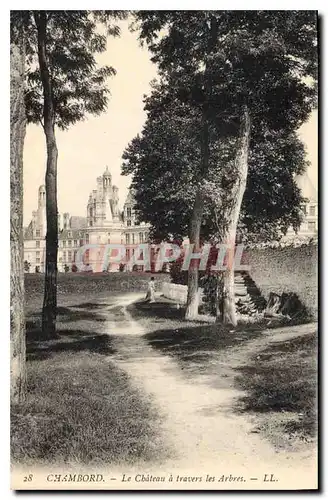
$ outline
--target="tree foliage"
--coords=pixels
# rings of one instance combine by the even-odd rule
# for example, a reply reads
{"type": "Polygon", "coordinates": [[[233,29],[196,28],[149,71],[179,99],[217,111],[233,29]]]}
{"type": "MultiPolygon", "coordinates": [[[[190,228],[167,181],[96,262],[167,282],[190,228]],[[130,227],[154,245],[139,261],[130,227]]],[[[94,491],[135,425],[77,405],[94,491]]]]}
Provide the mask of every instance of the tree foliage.
{"type": "MultiPolygon", "coordinates": [[[[89,114],[98,115],[106,109],[110,93],[107,83],[108,77],[115,75],[115,68],[106,65],[99,67],[96,60],[97,54],[103,53],[106,49],[108,36],[119,36],[120,29],[116,22],[126,17],[126,13],[119,11],[84,11],[45,11],[46,23],[46,44],[47,60],[51,81],[56,125],[63,130],[83,119],[89,114]]],[[[22,23],[26,33],[27,47],[27,87],[26,100],[27,118],[29,122],[38,124],[43,121],[43,90],[37,57],[38,37],[34,15],[37,11],[11,11],[11,31],[13,40],[17,35],[18,30],[22,23]]]]}
{"type": "Polygon", "coordinates": [[[285,231],[290,224],[297,228],[300,221],[299,206],[303,199],[293,177],[303,172],[306,164],[304,147],[295,132],[307,118],[316,101],[317,55],[317,20],[315,11],[140,11],[135,13],[135,29],[139,30],[141,41],[147,43],[152,55],[152,60],[159,66],[160,82],[145,101],[148,117],[143,133],[131,142],[124,155],[123,171],[134,175],[133,182],[141,217],[152,223],[155,233],[187,233],[188,220],[195,195],[201,162],[201,110],[206,101],[209,120],[209,133],[210,165],[206,179],[209,208],[204,215],[203,228],[213,229],[213,218],[224,227],[224,211],[230,203],[229,190],[234,183],[233,152],[240,119],[240,110],[245,103],[249,107],[252,121],[248,179],[239,222],[240,233],[254,233],[265,238],[276,237],[279,230],[285,231]]]}
{"type": "Polygon", "coordinates": [[[45,338],[56,338],[57,288],[58,231],[57,174],[58,151],[55,132],[56,126],[65,130],[71,125],[85,118],[87,114],[97,115],[106,109],[109,91],[106,85],[107,77],[115,73],[114,68],[107,66],[97,67],[96,55],[105,51],[107,35],[117,36],[120,28],[111,22],[125,17],[126,13],[118,11],[44,11],[12,11],[11,16],[11,34],[13,42],[20,37],[20,33],[24,33],[26,43],[28,88],[25,99],[27,117],[30,122],[42,124],[45,136],[47,155],[45,180],[46,190],[46,214],[47,222],[45,280],[42,316],[42,333],[45,338]],[[100,25],[106,30],[102,34],[99,30],[100,25]]]}
{"type": "MultiPolygon", "coordinates": [[[[146,41],[158,66],[162,85],[170,85],[171,101],[176,100],[186,105],[202,118],[196,122],[199,133],[194,136],[191,146],[193,153],[199,152],[200,157],[192,183],[195,196],[190,216],[189,239],[198,250],[207,201],[213,205],[212,213],[217,223],[217,240],[234,246],[238,225],[258,229],[264,220],[277,222],[284,214],[286,202],[279,211],[278,203],[289,195],[291,204],[297,205],[302,198],[293,181],[294,158],[287,170],[288,142],[293,153],[297,147],[296,131],[307,118],[315,102],[316,88],[312,80],[316,78],[316,13],[308,11],[143,11],[135,13],[136,25],[140,31],[140,40],[146,41]],[[247,186],[252,193],[245,208],[244,196],[247,186]],[[262,212],[262,204],[258,201],[265,201],[266,209],[262,212]],[[267,169],[271,172],[259,181],[267,169]],[[219,155],[227,151],[227,159],[219,155]],[[273,140],[278,146],[270,145],[273,140]],[[269,164],[270,160],[274,165],[273,169],[269,164]]],[[[222,286],[222,313],[223,321],[237,323],[234,298],[234,273],[233,262],[223,277],[222,286]]],[[[186,318],[192,318],[197,315],[198,274],[192,265],[188,273],[188,292],[186,318]]],[[[283,221],[283,230],[291,221],[297,224],[297,207],[291,207],[288,220],[283,221]]],[[[298,174],[304,162],[301,152],[295,168],[298,174]]]]}
{"type": "MultiPolygon", "coordinates": [[[[175,239],[187,236],[194,200],[201,152],[198,138],[200,122],[199,112],[189,105],[170,95],[170,87],[157,85],[153,86],[153,93],[144,101],[148,116],[143,131],[130,142],[123,155],[123,174],[133,174],[132,186],[135,194],[137,211],[140,219],[150,222],[152,229],[151,234],[156,239],[175,239]]],[[[302,173],[307,165],[304,146],[294,131],[254,131],[250,149],[249,172],[239,225],[239,232],[243,239],[269,239],[276,238],[280,232],[284,232],[291,226],[297,227],[300,223],[300,205],[303,199],[295,181],[295,175],[302,173]]],[[[229,186],[234,181],[232,170],[235,149],[234,138],[223,140],[212,131],[210,142],[210,166],[206,178],[202,181],[206,188],[207,195],[202,226],[202,239],[212,239],[220,229],[224,220],[224,210],[229,201],[229,186]]]]}

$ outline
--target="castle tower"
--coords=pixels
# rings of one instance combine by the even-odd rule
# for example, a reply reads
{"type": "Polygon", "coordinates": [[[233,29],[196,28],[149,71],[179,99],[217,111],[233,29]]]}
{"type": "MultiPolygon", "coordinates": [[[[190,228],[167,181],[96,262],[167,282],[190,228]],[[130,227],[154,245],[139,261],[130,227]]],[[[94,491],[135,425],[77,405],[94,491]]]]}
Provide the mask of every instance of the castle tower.
{"type": "Polygon", "coordinates": [[[103,174],[103,184],[104,190],[109,191],[107,192],[111,191],[112,185],[112,177],[109,171],[108,166],[106,166],[106,169],[104,173],[103,174]]]}
{"type": "Polygon", "coordinates": [[[67,212],[63,214],[63,227],[64,231],[65,229],[69,229],[70,225],[69,224],[69,212],[68,214],[67,212]]]}
{"type": "Polygon", "coordinates": [[[125,225],[129,226],[133,226],[135,221],[134,212],[135,199],[134,198],[134,192],[132,188],[130,188],[128,195],[124,204],[123,211],[123,216],[125,225]]]}
{"type": "Polygon", "coordinates": [[[94,210],[94,206],[92,193],[90,193],[87,206],[87,227],[92,227],[94,224],[94,215],[95,217],[94,210]]]}
{"type": "Polygon", "coordinates": [[[99,176],[98,178],[97,176],[97,189],[95,192],[95,204],[96,202],[95,209],[95,225],[98,226],[103,226],[103,223],[106,218],[106,206],[105,202],[106,194],[106,190],[104,182],[103,176],[99,176]]]}
{"type": "Polygon", "coordinates": [[[112,177],[109,171],[108,166],[106,166],[106,169],[102,176],[103,182],[103,208],[104,220],[107,222],[112,222],[114,217],[114,214],[112,210],[113,187],[112,186],[112,177]]]}
{"type": "Polygon", "coordinates": [[[38,200],[37,221],[37,228],[40,232],[40,237],[44,238],[46,235],[46,190],[44,185],[39,186],[38,195],[38,200]]]}
{"type": "Polygon", "coordinates": [[[33,237],[36,237],[36,231],[38,228],[38,212],[36,211],[32,211],[32,219],[31,223],[33,235],[33,237]]]}

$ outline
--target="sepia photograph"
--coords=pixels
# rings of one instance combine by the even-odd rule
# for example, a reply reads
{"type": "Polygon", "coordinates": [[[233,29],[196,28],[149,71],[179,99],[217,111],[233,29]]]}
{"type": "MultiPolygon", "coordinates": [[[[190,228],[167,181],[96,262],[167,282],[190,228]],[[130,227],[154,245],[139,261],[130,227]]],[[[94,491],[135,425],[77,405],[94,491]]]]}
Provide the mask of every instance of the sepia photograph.
{"type": "Polygon", "coordinates": [[[10,10],[10,26],[10,482],[11,490],[242,491],[318,491],[318,464],[318,132],[319,16],[316,10],[10,10]]]}

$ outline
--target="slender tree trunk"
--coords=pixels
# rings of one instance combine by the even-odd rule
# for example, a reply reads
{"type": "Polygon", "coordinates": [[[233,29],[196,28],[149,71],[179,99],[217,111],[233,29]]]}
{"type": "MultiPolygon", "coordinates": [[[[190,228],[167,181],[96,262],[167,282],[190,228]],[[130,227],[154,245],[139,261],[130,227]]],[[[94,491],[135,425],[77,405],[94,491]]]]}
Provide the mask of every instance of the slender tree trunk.
{"type": "MultiPolygon", "coordinates": [[[[212,75],[209,66],[208,61],[205,60],[204,75],[204,84],[203,88],[204,96],[204,101],[202,109],[201,132],[201,139],[200,143],[201,155],[201,162],[199,176],[200,182],[197,189],[193,212],[190,227],[189,241],[194,244],[194,252],[200,251],[200,230],[203,216],[205,197],[204,188],[201,183],[205,180],[208,173],[209,165],[210,148],[209,129],[209,108],[211,104],[212,84],[212,75]]],[[[188,274],[188,293],[187,300],[186,319],[196,319],[198,312],[199,301],[198,284],[198,268],[195,264],[190,266],[188,274]]],[[[211,54],[215,48],[217,42],[218,24],[217,19],[213,16],[211,12],[206,12],[206,25],[209,30],[207,33],[207,57],[211,54]]]]}
{"type": "Polygon", "coordinates": [[[230,213],[228,217],[228,229],[226,233],[226,243],[229,245],[227,259],[227,269],[223,273],[222,321],[225,324],[237,325],[237,319],[235,299],[234,280],[234,258],[237,226],[242,202],[246,186],[248,169],[248,158],[251,128],[251,121],[248,106],[243,107],[238,144],[235,161],[235,167],[237,176],[237,180],[232,193],[232,199],[233,201],[230,213]]]}
{"type": "MultiPolygon", "coordinates": [[[[199,272],[197,263],[194,259],[190,264],[188,271],[188,285],[187,306],[185,315],[185,319],[195,319],[198,314],[199,301],[198,284],[198,278],[199,272]]],[[[196,194],[195,202],[191,221],[189,239],[190,244],[194,245],[193,253],[200,252],[200,231],[203,213],[203,206],[201,193],[199,188],[196,194]]]]}
{"type": "Polygon", "coordinates": [[[34,11],[34,17],[38,34],[38,57],[44,97],[43,123],[46,140],[47,154],[47,163],[45,180],[46,190],[46,216],[47,224],[46,247],[46,256],[45,277],[44,296],[42,318],[42,332],[43,338],[56,338],[57,288],[57,266],[58,244],[58,228],[57,187],[57,165],[58,153],[55,134],[55,115],[50,74],[48,64],[46,49],[46,33],[47,15],[46,11],[34,11]]]}
{"type": "Polygon", "coordinates": [[[26,359],[24,297],[24,279],[23,256],[24,249],[23,234],[23,151],[26,128],[26,124],[24,100],[24,72],[25,58],[23,40],[19,46],[12,44],[10,51],[10,61],[11,65],[10,76],[10,130],[11,134],[10,141],[10,161],[11,165],[10,178],[11,217],[10,222],[10,243],[11,263],[10,290],[11,302],[10,306],[11,340],[11,403],[19,403],[24,399],[26,387],[26,359]]]}
{"type": "MultiPolygon", "coordinates": [[[[192,216],[190,225],[189,236],[189,243],[194,245],[193,252],[195,253],[200,251],[200,233],[204,207],[205,197],[203,192],[204,188],[200,182],[197,189],[192,216]]],[[[198,266],[198,262],[195,260],[191,260],[188,272],[188,285],[187,306],[185,315],[185,319],[195,319],[198,314],[199,303],[198,280],[199,273],[198,266]]],[[[201,183],[208,171],[209,155],[209,128],[207,116],[207,107],[204,106],[202,121],[201,157],[202,164],[201,167],[201,183]]]]}
{"type": "MultiPolygon", "coordinates": [[[[200,233],[205,197],[204,188],[202,184],[207,176],[209,167],[209,157],[210,153],[209,146],[209,107],[211,102],[212,84],[212,78],[207,60],[205,61],[204,76],[204,102],[202,108],[200,150],[201,148],[201,162],[199,176],[200,181],[198,185],[190,227],[189,242],[194,245],[194,252],[200,251],[200,233]]],[[[198,277],[199,275],[198,266],[195,261],[192,261],[188,271],[188,286],[187,305],[185,319],[195,319],[198,314],[199,301],[198,284],[198,277]]],[[[217,40],[217,34],[218,26],[216,18],[208,11],[207,16],[209,22],[208,45],[207,55],[210,55],[215,47],[217,40]]]]}

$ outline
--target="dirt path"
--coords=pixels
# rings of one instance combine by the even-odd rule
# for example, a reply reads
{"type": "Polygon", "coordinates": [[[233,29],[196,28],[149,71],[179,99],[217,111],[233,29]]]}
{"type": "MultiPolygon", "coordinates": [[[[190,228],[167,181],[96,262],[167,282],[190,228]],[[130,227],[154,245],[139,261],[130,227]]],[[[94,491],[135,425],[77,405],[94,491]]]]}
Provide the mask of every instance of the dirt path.
{"type": "MultiPolygon", "coordinates": [[[[119,297],[117,304],[121,312],[113,317],[109,307],[106,328],[108,332],[115,337],[114,346],[117,351],[114,359],[119,366],[127,372],[138,387],[154,397],[156,405],[164,418],[162,432],[165,440],[173,455],[161,465],[161,471],[174,472],[197,475],[207,473],[217,476],[223,474],[243,477],[245,481],[252,481],[251,488],[263,487],[263,474],[272,474],[279,479],[279,485],[274,483],[272,487],[281,488],[285,480],[290,485],[293,477],[302,488],[315,468],[314,456],[288,452],[276,452],[269,442],[252,432],[254,424],[244,415],[235,414],[232,410],[232,406],[242,393],[232,386],[221,388],[214,387],[206,381],[205,376],[187,378],[173,358],[159,353],[150,347],[142,336],[145,332],[141,323],[135,321],[127,310],[127,306],[140,297],[134,293],[119,297]]],[[[292,328],[275,338],[264,335],[222,355],[222,363],[227,369],[244,364],[249,354],[271,342],[297,336],[309,330],[305,326],[292,328]]],[[[150,464],[149,471],[153,470],[150,464]]]]}

